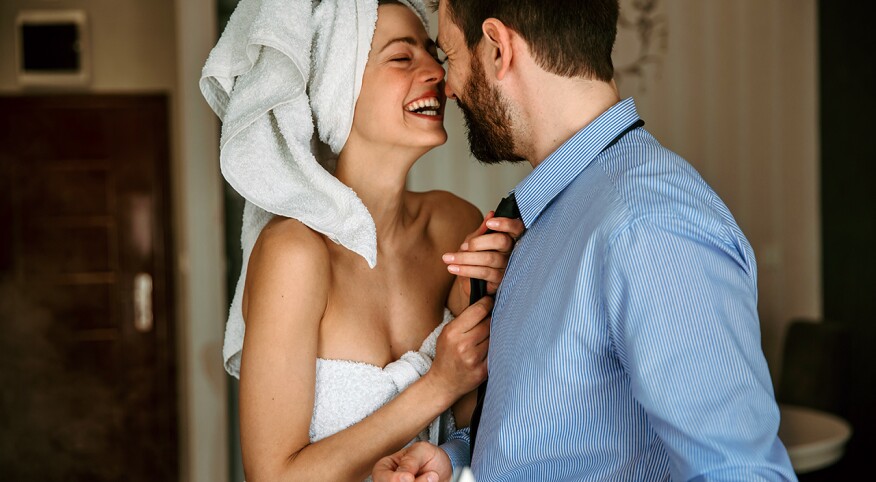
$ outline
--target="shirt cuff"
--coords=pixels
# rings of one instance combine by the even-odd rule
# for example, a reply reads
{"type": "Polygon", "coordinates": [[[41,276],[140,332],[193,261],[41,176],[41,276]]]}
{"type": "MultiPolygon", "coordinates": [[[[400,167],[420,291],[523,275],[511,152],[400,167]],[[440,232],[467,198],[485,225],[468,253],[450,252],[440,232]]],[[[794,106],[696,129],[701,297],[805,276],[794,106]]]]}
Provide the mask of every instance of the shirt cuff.
{"type": "Polygon", "coordinates": [[[444,444],[439,446],[448,456],[454,469],[464,467],[469,467],[471,462],[470,451],[470,429],[468,427],[452,432],[444,444]]]}

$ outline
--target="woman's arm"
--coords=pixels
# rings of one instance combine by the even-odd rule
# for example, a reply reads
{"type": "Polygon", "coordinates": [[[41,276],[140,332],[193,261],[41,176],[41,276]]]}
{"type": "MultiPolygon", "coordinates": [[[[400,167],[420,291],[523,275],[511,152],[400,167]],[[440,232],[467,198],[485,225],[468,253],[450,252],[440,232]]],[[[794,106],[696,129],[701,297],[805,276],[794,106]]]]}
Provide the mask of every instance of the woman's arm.
{"type": "Polygon", "coordinates": [[[487,314],[492,303],[478,303],[444,328],[433,369],[389,403],[364,420],[345,430],[314,444],[309,444],[309,428],[313,411],[318,329],[326,304],[330,282],[329,255],[322,239],[297,221],[271,224],[262,234],[250,258],[245,293],[244,313],[247,325],[241,364],[240,407],[243,459],[247,480],[251,482],[289,480],[364,480],[378,459],[403,447],[459,397],[473,389],[484,377],[488,327],[487,314]]]}

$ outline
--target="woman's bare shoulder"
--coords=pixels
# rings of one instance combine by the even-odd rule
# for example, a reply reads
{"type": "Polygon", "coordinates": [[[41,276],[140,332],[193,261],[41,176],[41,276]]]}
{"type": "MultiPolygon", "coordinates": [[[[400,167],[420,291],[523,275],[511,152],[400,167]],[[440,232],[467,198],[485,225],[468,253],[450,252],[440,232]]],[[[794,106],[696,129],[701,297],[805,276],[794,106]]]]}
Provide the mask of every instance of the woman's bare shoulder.
{"type": "Polygon", "coordinates": [[[280,217],[274,217],[262,230],[254,246],[250,260],[251,263],[254,257],[268,257],[271,261],[288,262],[311,260],[315,262],[323,261],[327,262],[329,254],[322,235],[314,231],[296,219],[280,217]]]}
{"type": "Polygon", "coordinates": [[[455,233],[457,237],[463,237],[476,229],[483,220],[483,215],[475,205],[464,199],[452,193],[445,191],[435,190],[418,194],[421,195],[425,210],[430,214],[430,228],[434,228],[433,231],[451,233],[455,233]]]}
{"type": "Polygon", "coordinates": [[[282,290],[289,294],[293,291],[304,292],[317,296],[324,295],[327,289],[330,275],[330,256],[323,237],[295,219],[277,217],[269,222],[261,232],[252,250],[247,271],[246,291],[265,295],[282,290]]]}

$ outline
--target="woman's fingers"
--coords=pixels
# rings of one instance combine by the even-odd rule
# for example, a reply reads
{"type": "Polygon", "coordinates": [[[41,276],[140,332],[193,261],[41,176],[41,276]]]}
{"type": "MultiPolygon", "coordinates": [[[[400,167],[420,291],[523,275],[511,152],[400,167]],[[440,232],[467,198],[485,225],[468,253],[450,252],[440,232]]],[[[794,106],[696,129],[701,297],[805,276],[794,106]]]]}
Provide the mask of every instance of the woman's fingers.
{"type": "Polygon", "coordinates": [[[502,267],[496,268],[481,266],[449,265],[447,270],[451,273],[461,277],[484,280],[491,284],[491,283],[496,284],[500,283],[504,276],[505,270],[504,266],[502,267]]]}
{"type": "Polygon", "coordinates": [[[498,251],[510,253],[514,245],[514,240],[510,234],[497,232],[477,236],[470,239],[465,243],[465,249],[461,250],[467,252],[484,251],[498,251]]]}
{"type": "Polygon", "coordinates": [[[490,332],[490,324],[491,318],[487,317],[467,331],[465,333],[473,346],[477,346],[479,345],[489,338],[490,332]]]}
{"type": "Polygon", "coordinates": [[[487,225],[488,221],[494,217],[494,210],[487,213],[484,219],[476,230],[465,237],[465,242],[467,243],[471,239],[478,236],[485,234],[488,229],[487,225]]]}
{"type": "Polygon", "coordinates": [[[484,223],[488,229],[498,232],[507,233],[516,239],[520,237],[526,229],[522,219],[498,217],[493,217],[491,218],[486,218],[484,223]]]}
{"type": "Polygon", "coordinates": [[[489,314],[493,304],[492,297],[486,296],[466,309],[446,325],[439,336],[436,349],[436,355],[428,376],[434,377],[450,390],[458,394],[468,393],[486,377],[486,361],[490,324],[489,314]]]}
{"type": "Polygon", "coordinates": [[[480,251],[478,252],[470,252],[448,253],[443,256],[442,260],[450,266],[476,266],[490,268],[503,268],[507,266],[509,256],[507,253],[496,251],[480,251]]]}
{"type": "Polygon", "coordinates": [[[487,289],[486,290],[487,294],[492,295],[496,294],[497,291],[499,286],[499,282],[488,282],[486,287],[487,289]]]}
{"type": "Polygon", "coordinates": [[[493,307],[494,301],[492,297],[485,296],[466,309],[446,326],[444,330],[448,335],[452,333],[467,333],[478,325],[486,322],[488,325],[489,319],[489,315],[493,307]]]}

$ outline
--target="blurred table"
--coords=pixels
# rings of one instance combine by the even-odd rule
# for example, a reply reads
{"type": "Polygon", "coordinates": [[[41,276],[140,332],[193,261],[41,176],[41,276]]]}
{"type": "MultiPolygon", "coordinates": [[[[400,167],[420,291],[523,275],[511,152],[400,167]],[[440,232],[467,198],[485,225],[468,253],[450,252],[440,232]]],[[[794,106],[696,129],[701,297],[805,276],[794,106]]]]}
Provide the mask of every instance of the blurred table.
{"type": "Polygon", "coordinates": [[[852,433],[852,427],[847,421],[833,414],[810,408],[785,404],[779,404],[781,419],[779,430],[779,437],[786,447],[793,467],[796,473],[801,474],[814,471],[831,465],[840,460],[844,453],[845,445],[852,433]]]}

